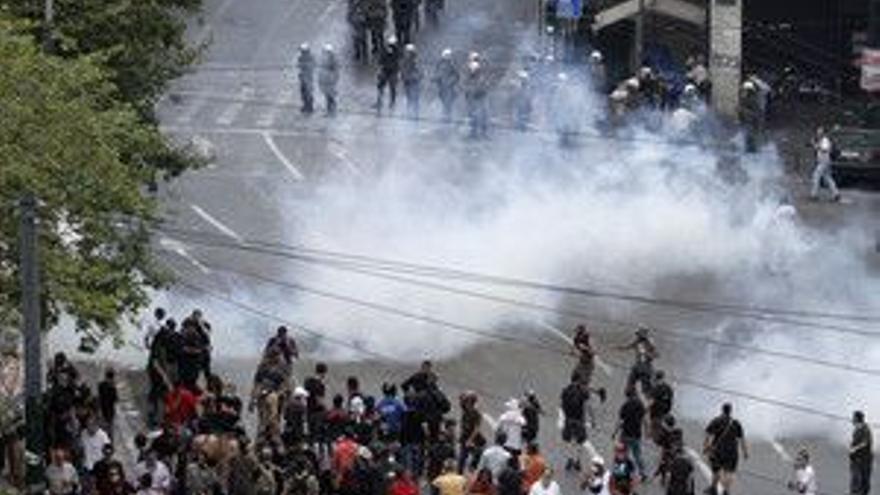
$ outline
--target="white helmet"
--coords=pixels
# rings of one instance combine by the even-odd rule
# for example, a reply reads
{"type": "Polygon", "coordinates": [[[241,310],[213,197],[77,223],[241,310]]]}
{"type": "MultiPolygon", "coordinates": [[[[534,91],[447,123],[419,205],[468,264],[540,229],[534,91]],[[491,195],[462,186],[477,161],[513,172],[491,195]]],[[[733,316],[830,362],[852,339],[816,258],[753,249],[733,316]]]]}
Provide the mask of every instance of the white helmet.
{"type": "Polygon", "coordinates": [[[328,43],[324,45],[324,51],[328,53],[332,53],[334,52],[334,48],[332,44],[328,43]]]}
{"type": "Polygon", "coordinates": [[[559,82],[567,82],[568,80],[569,79],[567,74],[563,72],[561,72],[557,74],[557,78],[559,82]]]}
{"type": "Polygon", "coordinates": [[[387,38],[387,44],[392,45],[396,45],[398,41],[397,37],[393,35],[392,35],[387,38]]]}
{"type": "Polygon", "coordinates": [[[409,53],[415,53],[416,51],[416,47],[414,44],[410,43],[409,43],[405,45],[404,50],[409,53]]]}
{"type": "Polygon", "coordinates": [[[697,89],[695,85],[689,83],[684,86],[683,90],[683,94],[686,96],[693,96],[697,93],[697,89]]]}
{"type": "Polygon", "coordinates": [[[306,52],[310,51],[310,47],[308,43],[303,43],[299,46],[299,50],[302,52],[306,52]]]}
{"type": "Polygon", "coordinates": [[[523,80],[527,80],[529,79],[529,75],[527,71],[525,70],[521,70],[517,72],[517,75],[518,79],[523,80]]]}
{"type": "Polygon", "coordinates": [[[644,66],[639,69],[639,77],[641,78],[650,77],[652,74],[652,70],[649,66],[644,66]]]}
{"type": "Polygon", "coordinates": [[[612,101],[617,102],[624,102],[628,98],[629,94],[627,90],[623,88],[617,88],[609,96],[612,101]]]}
{"type": "Polygon", "coordinates": [[[479,53],[480,52],[473,51],[469,53],[468,60],[470,62],[479,61],[481,57],[479,53]]]}
{"type": "Polygon", "coordinates": [[[472,60],[468,63],[467,67],[470,72],[475,72],[479,70],[480,69],[480,65],[478,61],[476,60],[472,60]]]}
{"type": "Polygon", "coordinates": [[[638,91],[640,88],[640,83],[638,79],[638,78],[633,77],[625,81],[624,86],[625,86],[627,90],[634,91],[638,91]]]}
{"type": "Polygon", "coordinates": [[[601,52],[597,50],[595,50],[591,52],[590,56],[590,60],[596,63],[602,62],[603,61],[603,57],[601,52]]]}
{"type": "Polygon", "coordinates": [[[441,58],[447,60],[451,59],[453,54],[453,50],[449,48],[445,48],[441,53],[441,58]]]}
{"type": "Polygon", "coordinates": [[[751,81],[748,80],[743,83],[742,88],[743,90],[748,91],[753,91],[756,89],[755,84],[751,81]]]}

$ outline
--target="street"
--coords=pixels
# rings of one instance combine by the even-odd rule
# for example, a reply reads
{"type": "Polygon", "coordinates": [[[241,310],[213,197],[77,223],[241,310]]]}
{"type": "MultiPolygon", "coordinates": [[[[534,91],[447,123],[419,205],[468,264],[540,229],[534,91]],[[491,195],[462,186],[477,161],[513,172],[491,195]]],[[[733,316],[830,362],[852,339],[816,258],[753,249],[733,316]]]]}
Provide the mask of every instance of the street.
{"type": "MultiPolygon", "coordinates": [[[[504,114],[496,116],[489,140],[469,140],[464,124],[442,122],[433,87],[426,83],[422,120],[406,118],[402,98],[392,115],[374,116],[374,69],[353,63],[347,47],[344,0],[210,0],[201,23],[192,22],[192,39],[210,41],[203,62],[174,84],[158,108],[162,130],[176,140],[201,140],[215,158],[208,166],[159,187],[163,224],[157,229],[156,249],[182,282],[155,301],[180,316],[199,306],[214,325],[213,346],[218,369],[247,397],[262,346],[282,321],[332,337],[294,333],[309,355],[295,367],[300,380],[320,358],[330,360],[331,391],[343,391],[345,377],[353,373],[375,394],[382,381],[404,379],[426,357],[437,361],[441,384],[452,399],[468,388],[478,392],[482,410],[494,420],[507,400],[533,388],[545,407],[539,444],[559,473],[565,494],[579,493],[577,477],[562,472],[558,399],[576,359],[567,354],[574,325],[583,320],[596,336],[602,360],[595,381],[609,389],[609,403],[597,407],[599,427],[585,448],[608,459],[613,449],[612,433],[632,355],[611,348],[628,342],[637,324],[658,329],[659,363],[676,384],[676,413],[698,468],[698,489],[707,487],[709,471],[701,457],[704,425],[730,400],[752,450],[734,485],[734,494],[771,495],[787,493],[793,455],[804,445],[812,452],[822,494],[848,494],[848,419],[853,409],[865,409],[869,423],[878,424],[877,376],[880,263],[874,247],[880,224],[880,193],[869,190],[845,190],[842,204],[808,201],[804,178],[786,176],[772,150],[740,158],[749,181],[734,185],[718,177],[714,150],[641,131],[613,136],[586,125],[577,144],[561,148],[549,118],[523,133],[510,128],[504,114]],[[301,116],[293,60],[303,41],[316,49],[333,42],[342,62],[339,116],[301,116]],[[603,291],[599,296],[493,280],[489,276],[603,291]],[[777,215],[784,197],[797,209],[794,219],[777,215]],[[864,314],[866,322],[845,317],[864,314]]],[[[523,46],[539,45],[531,1],[448,2],[438,33],[424,26],[416,42],[429,73],[442,48],[450,45],[459,57],[479,49],[497,73],[499,87],[516,72],[523,46]]],[[[599,115],[598,103],[584,102],[585,121],[599,115]]],[[[658,450],[647,448],[648,469],[656,468],[658,450]]],[[[664,493],[656,482],[638,491],[645,495],[664,493]]],[[[127,364],[138,368],[137,354],[127,354],[127,364]]],[[[463,119],[463,101],[455,109],[463,119]]]]}

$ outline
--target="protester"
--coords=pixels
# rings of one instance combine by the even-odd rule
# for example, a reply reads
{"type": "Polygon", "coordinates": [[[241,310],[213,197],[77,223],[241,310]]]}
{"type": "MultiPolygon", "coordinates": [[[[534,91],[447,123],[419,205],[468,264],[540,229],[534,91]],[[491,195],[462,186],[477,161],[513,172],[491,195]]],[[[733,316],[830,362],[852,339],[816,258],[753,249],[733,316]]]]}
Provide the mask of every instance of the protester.
{"type": "Polygon", "coordinates": [[[712,480],[706,493],[713,494],[720,482],[724,495],[729,495],[738,465],[740,451],[744,460],[748,458],[748,452],[743,429],[739,421],[732,417],[732,405],[726,402],[722,407],[721,415],[711,421],[705,431],[704,452],[709,459],[712,471],[712,480]]]}
{"type": "Polygon", "coordinates": [[[818,495],[818,485],[814,469],[810,462],[810,457],[809,452],[805,449],[801,449],[798,453],[794,463],[794,480],[788,482],[787,486],[790,490],[802,495],[818,495]]]}
{"type": "Polygon", "coordinates": [[[870,428],[865,420],[865,414],[861,411],[855,411],[852,416],[853,432],[849,450],[850,468],[850,495],[868,495],[870,492],[873,461],[873,436],[870,428]]]}

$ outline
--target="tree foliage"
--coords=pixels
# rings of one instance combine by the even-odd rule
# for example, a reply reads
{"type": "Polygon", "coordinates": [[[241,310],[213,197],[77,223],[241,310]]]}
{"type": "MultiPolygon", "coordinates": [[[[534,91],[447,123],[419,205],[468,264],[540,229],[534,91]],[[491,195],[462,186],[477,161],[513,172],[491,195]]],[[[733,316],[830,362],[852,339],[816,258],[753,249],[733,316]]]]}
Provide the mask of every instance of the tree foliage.
{"type": "Polygon", "coordinates": [[[81,326],[101,334],[117,335],[119,320],[126,315],[132,315],[148,302],[147,291],[162,284],[162,276],[150,254],[148,225],[153,221],[156,205],[143,186],[151,180],[156,152],[168,146],[156,127],[144,122],[132,104],[121,101],[103,55],[68,58],[44,55],[32,37],[21,33],[21,26],[0,15],[0,318],[15,319],[20,302],[18,237],[20,213],[17,201],[28,191],[38,198],[39,242],[44,308],[47,324],[52,324],[62,312],[73,316],[81,326]]]}

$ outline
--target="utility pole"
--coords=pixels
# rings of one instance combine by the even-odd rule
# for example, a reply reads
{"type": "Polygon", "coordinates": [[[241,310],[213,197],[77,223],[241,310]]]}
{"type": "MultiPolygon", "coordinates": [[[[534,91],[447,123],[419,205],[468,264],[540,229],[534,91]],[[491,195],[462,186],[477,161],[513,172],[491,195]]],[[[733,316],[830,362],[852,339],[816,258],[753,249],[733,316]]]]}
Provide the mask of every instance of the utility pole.
{"type": "Polygon", "coordinates": [[[868,37],[867,44],[869,48],[880,48],[880,0],[868,0],[869,4],[869,14],[868,37]]]}
{"type": "Polygon", "coordinates": [[[20,202],[20,262],[22,309],[25,360],[25,391],[26,447],[26,471],[27,492],[32,494],[45,492],[44,475],[44,437],[42,401],[42,377],[40,297],[36,215],[36,201],[33,195],[28,192],[20,202]]]}
{"type": "Polygon", "coordinates": [[[645,29],[645,12],[646,8],[645,4],[645,0],[639,0],[638,13],[635,19],[635,27],[633,61],[631,73],[636,73],[641,66],[643,62],[644,33],[645,29]]]}
{"type": "Polygon", "coordinates": [[[53,43],[54,7],[54,0],[44,0],[44,8],[43,37],[43,48],[46,53],[51,53],[54,48],[53,43]]]}

